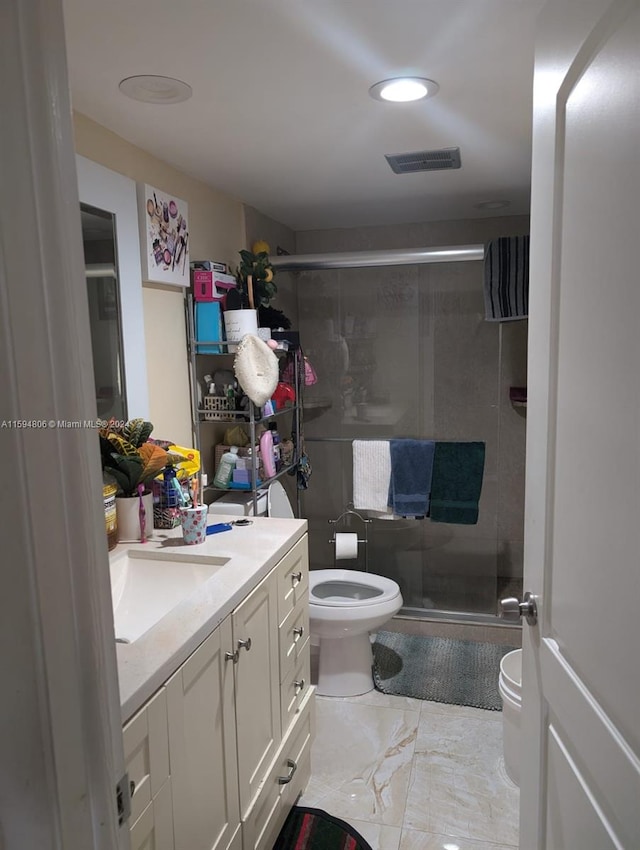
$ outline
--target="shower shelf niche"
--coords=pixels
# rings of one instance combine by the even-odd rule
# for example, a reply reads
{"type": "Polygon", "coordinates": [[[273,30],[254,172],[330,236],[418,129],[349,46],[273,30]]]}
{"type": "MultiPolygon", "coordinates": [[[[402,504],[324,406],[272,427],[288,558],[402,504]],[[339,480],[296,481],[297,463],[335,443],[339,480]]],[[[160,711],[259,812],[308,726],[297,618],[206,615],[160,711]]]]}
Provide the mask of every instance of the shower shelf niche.
{"type": "Polygon", "coordinates": [[[509,397],[512,405],[517,408],[527,408],[527,387],[510,387],[509,392],[509,397]]]}

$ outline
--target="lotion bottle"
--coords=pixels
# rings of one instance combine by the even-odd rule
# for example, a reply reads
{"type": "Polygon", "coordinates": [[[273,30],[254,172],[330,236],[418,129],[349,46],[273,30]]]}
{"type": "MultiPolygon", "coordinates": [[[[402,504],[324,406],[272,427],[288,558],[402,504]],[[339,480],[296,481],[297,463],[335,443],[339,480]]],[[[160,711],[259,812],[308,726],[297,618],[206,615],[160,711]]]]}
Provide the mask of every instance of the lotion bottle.
{"type": "Polygon", "coordinates": [[[274,454],[272,434],[270,430],[266,430],[260,437],[260,453],[265,473],[268,478],[274,477],[276,474],[276,470],[274,460],[274,454]]]}

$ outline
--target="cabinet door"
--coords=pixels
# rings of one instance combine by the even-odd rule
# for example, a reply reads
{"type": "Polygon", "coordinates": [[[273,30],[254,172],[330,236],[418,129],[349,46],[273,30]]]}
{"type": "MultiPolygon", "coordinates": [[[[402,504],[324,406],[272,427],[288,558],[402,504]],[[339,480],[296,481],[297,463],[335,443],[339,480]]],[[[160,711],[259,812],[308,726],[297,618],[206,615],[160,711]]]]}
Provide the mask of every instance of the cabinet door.
{"type": "Polygon", "coordinates": [[[131,811],[130,824],[135,823],[166,781],[169,774],[166,692],[162,687],[123,728],[123,740],[125,760],[125,768],[132,786],[131,811]]]}
{"type": "Polygon", "coordinates": [[[130,829],[131,850],[173,850],[174,844],[170,779],[165,784],[130,829]]]}
{"type": "Polygon", "coordinates": [[[230,842],[239,823],[238,786],[235,742],[236,732],[233,697],[234,662],[225,658],[225,652],[232,650],[231,624],[228,617],[193,654],[166,684],[175,845],[178,850],[224,850],[230,842]]]}
{"type": "Polygon", "coordinates": [[[235,667],[238,767],[241,813],[247,810],[277,750],[281,739],[278,646],[277,577],[273,571],[240,605],[232,614],[234,647],[239,652],[235,667]]]}

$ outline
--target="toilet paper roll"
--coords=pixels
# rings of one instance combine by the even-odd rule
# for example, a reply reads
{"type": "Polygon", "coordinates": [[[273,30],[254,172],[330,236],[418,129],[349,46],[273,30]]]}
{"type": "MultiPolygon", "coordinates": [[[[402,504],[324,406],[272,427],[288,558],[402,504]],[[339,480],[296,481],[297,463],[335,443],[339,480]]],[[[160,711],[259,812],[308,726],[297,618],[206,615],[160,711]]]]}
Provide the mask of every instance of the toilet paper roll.
{"type": "Polygon", "coordinates": [[[358,537],[357,533],[335,533],[335,539],[336,551],[335,556],[337,560],[356,559],[358,555],[358,537]]]}

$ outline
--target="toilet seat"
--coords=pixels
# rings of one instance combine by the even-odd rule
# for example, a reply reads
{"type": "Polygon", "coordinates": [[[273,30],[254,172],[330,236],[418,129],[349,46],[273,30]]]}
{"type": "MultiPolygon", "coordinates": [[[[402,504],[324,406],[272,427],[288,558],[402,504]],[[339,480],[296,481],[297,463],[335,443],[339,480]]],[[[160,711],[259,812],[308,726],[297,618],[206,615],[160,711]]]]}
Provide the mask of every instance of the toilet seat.
{"type": "Polygon", "coordinates": [[[312,570],[309,575],[309,592],[310,604],[330,608],[364,607],[388,602],[398,597],[399,589],[397,583],[385,577],[353,570],[333,569],[312,570]]]}
{"type": "Polygon", "coordinates": [[[294,518],[295,516],[290,502],[286,492],[282,484],[278,481],[274,481],[269,487],[267,491],[267,514],[269,517],[284,518],[294,518]]]}

